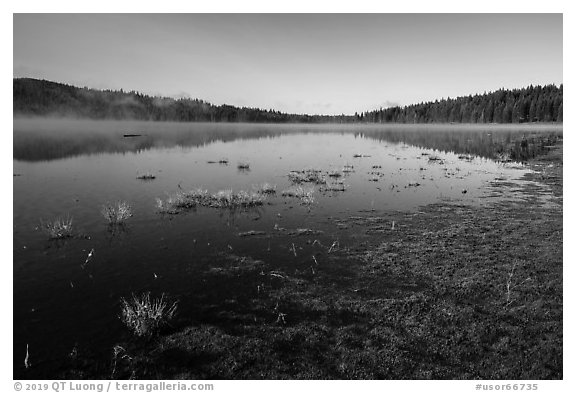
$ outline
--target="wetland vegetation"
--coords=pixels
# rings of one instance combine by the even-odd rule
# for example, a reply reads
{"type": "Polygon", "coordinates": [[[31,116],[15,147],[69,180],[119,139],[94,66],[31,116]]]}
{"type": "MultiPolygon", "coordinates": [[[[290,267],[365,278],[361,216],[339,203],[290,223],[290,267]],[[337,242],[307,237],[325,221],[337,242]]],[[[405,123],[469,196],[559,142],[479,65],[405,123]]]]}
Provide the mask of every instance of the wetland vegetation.
{"type": "Polygon", "coordinates": [[[14,236],[15,324],[14,373],[17,378],[211,378],[494,379],[562,379],[562,129],[551,125],[513,127],[435,126],[352,126],[196,125],[112,122],[104,123],[15,121],[14,148],[15,227],[14,236]],[[63,131],[57,135],[40,131],[51,123],[63,131]],[[146,136],[126,139],[122,135],[131,128],[146,136]],[[68,217],[37,225],[37,217],[68,217]],[[153,182],[144,182],[139,174],[158,174],[153,182]],[[82,145],[88,138],[99,143],[82,145]]]}

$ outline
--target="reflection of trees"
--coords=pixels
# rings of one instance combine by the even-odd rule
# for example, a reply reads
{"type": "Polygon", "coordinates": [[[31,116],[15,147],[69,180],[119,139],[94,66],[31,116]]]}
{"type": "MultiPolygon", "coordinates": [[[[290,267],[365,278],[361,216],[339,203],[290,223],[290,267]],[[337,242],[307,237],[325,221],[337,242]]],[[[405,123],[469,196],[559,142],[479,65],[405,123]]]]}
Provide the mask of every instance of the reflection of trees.
{"type": "Polygon", "coordinates": [[[364,137],[392,143],[404,143],[418,147],[460,154],[470,154],[486,158],[497,158],[507,154],[511,159],[522,160],[533,157],[543,152],[547,146],[555,144],[558,138],[562,138],[562,131],[556,131],[545,132],[539,131],[499,130],[468,130],[464,129],[454,130],[441,130],[418,129],[414,130],[366,130],[359,134],[364,137]]]}
{"type": "MultiPolygon", "coordinates": [[[[544,131],[527,128],[521,129],[514,129],[483,127],[472,128],[448,126],[384,126],[380,127],[356,125],[346,126],[291,126],[236,124],[220,124],[198,123],[194,124],[154,123],[134,123],[143,128],[141,137],[125,138],[117,123],[113,128],[102,125],[100,129],[96,126],[94,130],[58,129],[56,123],[52,130],[40,130],[28,129],[14,131],[14,159],[28,161],[43,161],[90,154],[140,152],[156,148],[189,147],[205,146],[213,143],[252,139],[256,140],[276,138],[290,134],[324,133],[343,134],[352,133],[357,136],[392,143],[404,143],[418,147],[453,152],[460,154],[471,154],[487,158],[496,158],[504,153],[514,159],[524,159],[539,154],[545,146],[554,144],[557,138],[562,135],[562,131],[544,131]]],[[[126,123],[123,127],[128,127],[132,123],[126,123]]]]}

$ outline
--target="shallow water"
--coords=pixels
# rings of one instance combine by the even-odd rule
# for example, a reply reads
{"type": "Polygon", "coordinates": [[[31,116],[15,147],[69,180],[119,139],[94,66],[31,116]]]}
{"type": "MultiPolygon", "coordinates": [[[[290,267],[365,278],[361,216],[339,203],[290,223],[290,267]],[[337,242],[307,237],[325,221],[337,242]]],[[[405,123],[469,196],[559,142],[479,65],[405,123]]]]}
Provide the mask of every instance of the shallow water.
{"type": "Polygon", "coordinates": [[[445,200],[474,204],[487,194],[486,185],[493,180],[515,180],[526,172],[519,164],[504,164],[491,160],[520,135],[532,134],[561,136],[561,128],[555,127],[362,126],[235,125],[27,120],[15,120],[14,133],[14,374],[16,378],[54,377],[75,345],[99,358],[109,356],[112,345],[130,336],[119,320],[120,298],[144,291],[165,292],[180,300],[184,310],[188,294],[197,297],[203,274],[227,254],[260,258],[287,272],[309,267],[314,253],[311,240],[342,246],[355,242],[355,234],[338,225],[339,220],[361,213],[382,216],[394,211],[416,210],[420,206],[445,200]],[[263,206],[248,210],[199,208],[175,216],[158,214],[154,201],[178,190],[202,187],[213,193],[223,189],[246,190],[265,182],[276,185],[277,194],[269,197],[263,206]],[[315,202],[309,207],[279,193],[292,185],[286,174],[308,168],[340,172],[346,191],[326,192],[314,185],[315,202]],[[123,229],[110,230],[100,212],[103,203],[125,200],[132,205],[134,215],[123,229]],[[75,238],[52,242],[40,228],[40,222],[67,215],[73,217],[75,238]],[[289,233],[299,227],[322,231],[319,235],[292,237],[289,233]],[[26,370],[22,367],[27,343],[33,368],[26,370]],[[239,233],[253,230],[266,232],[264,236],[240,237],[239,233]],[[136,174],[150,172],[157,178],[150,181],[137,180],[136,174]],[[250,170],[238,170],[237,163],[249,162],[250,170]],[[85,264],[86,256],[94,248],[94,258],[85,264]],[[470,160],[458,156],[464,154],[475,154],[470,160]],[[210,163],[226,158],[229,164],[210,163]],[[123,134],[142,134],[128,139],[123,134]],[[354,171],[343,174],[345,165],[354,171]]]}

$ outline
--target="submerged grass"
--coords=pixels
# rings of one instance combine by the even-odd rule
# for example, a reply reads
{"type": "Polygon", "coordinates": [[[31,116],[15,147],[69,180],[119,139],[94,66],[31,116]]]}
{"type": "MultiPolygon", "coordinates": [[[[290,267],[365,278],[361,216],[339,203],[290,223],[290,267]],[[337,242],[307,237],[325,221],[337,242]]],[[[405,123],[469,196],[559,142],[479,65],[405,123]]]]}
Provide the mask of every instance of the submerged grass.
{"type": "Polygon", "coordinates": [[[125,201],[118,201],[115,205],[109,204],[103,206],[101,212],[104,217],[110,225],[120,225],[125,223],[132,215],[132,209],[130,205],[125,201]]]}
{"type": "Polygon", "coordinates": [[[177,302],[169,302],[164,299],[164,294],[159,298],[151,299],[149,291],[139,296],[133,294],[131,301],[121,298],[122,308],[121,320],[137,337],[148,337],[157,334],[161,328],[168,324],[173,318],[177,308],[177,302]]]}
{"type": "Polygon", "coordinates": [[[72,237],[73,231],[73,218],[69,216],[64,217],[59,217],[49,222],[41,222],[41,226],[44,232],[48,235],[50,239],[62,239],[72,237]]]}

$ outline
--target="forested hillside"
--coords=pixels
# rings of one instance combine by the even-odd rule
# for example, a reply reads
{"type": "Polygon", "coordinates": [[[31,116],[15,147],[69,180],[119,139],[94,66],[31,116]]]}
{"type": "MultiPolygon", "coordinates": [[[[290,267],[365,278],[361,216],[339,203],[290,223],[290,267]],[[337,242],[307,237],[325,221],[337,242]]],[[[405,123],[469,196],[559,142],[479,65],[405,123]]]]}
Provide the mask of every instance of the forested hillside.
{"type": "Polygon", "coordinates": [[[96,119],[121,119],[190,122],[202,121],[209,122],[225,122],[320,123],[324,122],[351,123],[355,122],[372,123],[392,122],[397,123],[511,123],[534,122],[563,122],[563,86],[545,85],[512,90],[500,90],[491,93],[443,100],[401,107],[394,107],[349,115],[323,115],[289,114],[273,110],[222,105],[214,105],[200,99],[178,99],[145,95],[134,91],[130,92],[81,88],[49,81],[25,78],[14,78],[13,83],[13,112],[15,116],[51,116],[96,119]]]}
{"type": "Polygon", "coordinates": [[[360,121],[371,122],[425,123],[512,123],[535,122],[563,122],[563,86],[547,85],[543,86],[531,86],[527,88],[510,90],[500,90],[490,93],[424,103],[402,107],[395,107],[368,112],[359,115],[360,121]]]}

